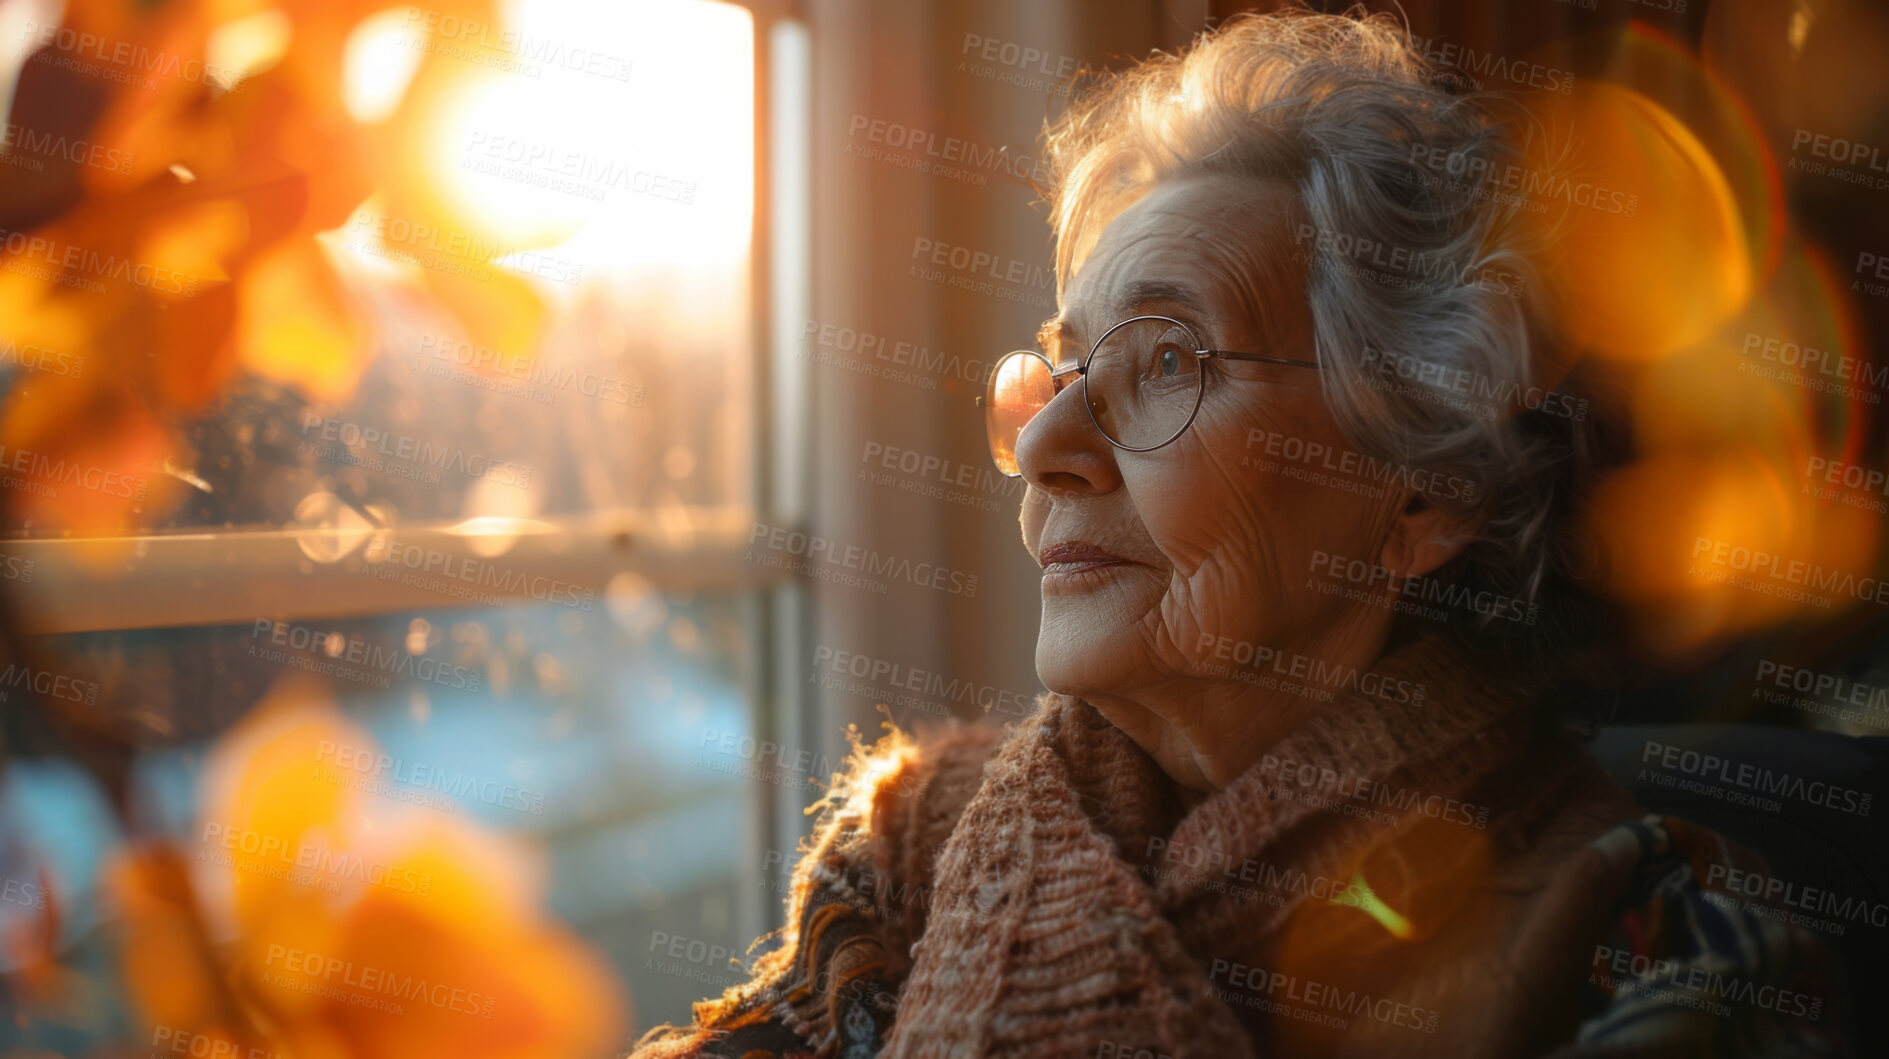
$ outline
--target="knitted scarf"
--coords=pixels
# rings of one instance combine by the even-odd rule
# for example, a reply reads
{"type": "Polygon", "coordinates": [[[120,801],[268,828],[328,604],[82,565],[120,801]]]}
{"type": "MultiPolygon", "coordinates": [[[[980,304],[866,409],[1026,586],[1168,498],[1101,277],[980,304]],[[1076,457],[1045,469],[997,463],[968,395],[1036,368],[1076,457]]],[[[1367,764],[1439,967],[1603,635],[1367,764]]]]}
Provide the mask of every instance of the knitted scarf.
{"type": "Polygon", "coordinates": [[[930,910],[884,1054],[893,1057],[1001,1056],[1090,1059],[1100,1054],[1228,1058],[1254,1055],[1247,1031],[1225,1000],[1222,954],[1277,938],[1304,904],[1335,907],[1303,886],[1256,890],[1225,882],[1257,879],[1266,865],[1289,864],[1299,878],[1350,883],[1368,862],[1370,895],[1340,908],[1359,943],[1425,930],[1427,885],[1489,848],[1488,804],[1497,802],[1502,826],[1536,810],[1527,797],[1572,766],[1574,748],[1543,745],[1519,695],[1481,676],[1437,636],[1423,636],[1388,654],[1352,689],[1325,704],[1229,785],[1183,812],[1176,789],[1148,755],[1085,702],[1052,693],[1005,743],[937,858],[930,910]],[[1397,704],[1354,688],[1399,687],[1398,680],[1428,690],[1420,704],[1397,704]],[[1476,836],[1481,842],[1392,841],[1421,833],[1476,836]]]}

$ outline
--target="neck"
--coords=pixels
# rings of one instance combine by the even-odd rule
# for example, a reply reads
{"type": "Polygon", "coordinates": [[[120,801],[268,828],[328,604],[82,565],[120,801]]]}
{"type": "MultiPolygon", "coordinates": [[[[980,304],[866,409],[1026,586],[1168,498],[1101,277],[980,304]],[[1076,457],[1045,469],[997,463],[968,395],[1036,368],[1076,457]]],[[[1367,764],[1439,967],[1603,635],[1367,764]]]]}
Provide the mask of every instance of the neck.
{"type": "Polygon", "coordinates": [[[1210,657],[1190,662],[1181,673],[1124,694],[1089,694],[1082,697],[1152,756],[1187,797],[1196,801],[1232,782],[1311,715],[1356,686],[1358,675],[1372,667],[1388,640],[1391,615],[1382,611],[1345,629],[1329,629],[1278,648],[1264,647],[1243,660],[1210,657]]]}

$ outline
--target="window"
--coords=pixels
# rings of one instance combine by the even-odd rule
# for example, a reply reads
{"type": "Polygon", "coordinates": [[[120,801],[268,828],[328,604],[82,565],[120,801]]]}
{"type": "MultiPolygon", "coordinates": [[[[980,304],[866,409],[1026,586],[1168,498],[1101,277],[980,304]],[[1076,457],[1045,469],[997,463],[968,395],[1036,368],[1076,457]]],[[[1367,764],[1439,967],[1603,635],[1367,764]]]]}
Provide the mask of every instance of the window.
{"type": "MultiPolygon", "coordinates": [[[[245,282],[282,284],[261,327],[279,330],[279,363],[249,361],[201,408],[161,423],[177,442],[127,479],[146,501],[124,532],[85,532],[58,521],[58,492],[90,487],[44,459],[7,484],[16,648],[1,696],[49,705],[37,719],[10,710],[18,754],[0,791],[0,873],[34,900],[0,903],[0,935],[35,929],[47,903],[65,910],[52,951],[104,988],[124,957],[108,867],[133,838],[174,842],[206,904],[235,871],[272,871],[268,847],[298,840],[204,815],[213,762],[257,704],[292,697],[331,706],[365,745],[324,738],[307,766],[316,783],[347,789],[367,823],[428,813],[543,849],[547,909],[606,962],[635,1000],[634,1030],[687,1017],[689,1003],[733,980],[727,961],[779,917],[779,892],[760,885],[762,850],[792,849],[791,827],[823,776],[778,777],[756,758],[773,733],[800,724],[795,697],[769,677],[800,593],[778,573],[740,560],[751,526],[795,518],[802,391],[785,351],[804,300],[805,209],[807,44],[803,28],[774,11],[701,0],[642,4],[518,4],[490,27],[448,10],[393,9],[350,30],[339,91],[352,121],[371,124],[397,112],[428,137],[385,160],[396,175],[316,239],[359,329],[356,351],[312,308],[303,287],[258,268],[245,282]]],[[[28,1043],[56,1049],[96,1047],[139,1024],[122,995],[95,1014],[28,1024],[28,1043]]],[[[8,379],[18,401],[39,378],[24,368],[8,379]]],[[[259,92],[282,55],[249,76],[259,92]]],[[[227,32],[253,39],[270,31],[247,22],[227,32]]],[[[213,941],[232,932],[210,912],[213,941]]]]}

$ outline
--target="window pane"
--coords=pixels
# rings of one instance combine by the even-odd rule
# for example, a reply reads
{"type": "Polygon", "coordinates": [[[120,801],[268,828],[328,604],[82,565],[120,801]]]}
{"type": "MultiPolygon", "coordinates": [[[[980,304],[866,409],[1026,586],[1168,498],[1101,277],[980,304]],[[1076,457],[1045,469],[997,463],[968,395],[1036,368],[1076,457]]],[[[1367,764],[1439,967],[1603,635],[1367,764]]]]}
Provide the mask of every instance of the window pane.
{"type": "MultiPolygon", "coordinates": [[[[753,900],[738,837],[757,833],[756,785],[737,768],[721,768],[717,746],[753,739],[744,689],[751,642],[740,600],[624,591],[590,611],[553,604],[493,610],[434,610],[368,618],[78,634],[40,639],[31,646],[38,657],[60,659],[62,685],[76,690],[68,712],[109,729],[138,749],[126,770],[133,825],[144,837],[173,839],[209,895],[222,867],[264,875],[312,868],[362,847],[302,837],[216,811],[207,764],[232,725],[295,681],[313,680],[308,699],[334,708],[363,739],[324,738],[295,766],[308,774],[314,792],[348,790],[363,819],[384,826],[475,823],[484,831],[526,838],[545,851],[546,906],[608,960],[644,1017],[686,1018],[687,1006],[724,966],[651,957],[653,939],[711,940],[737,956],[745,949],[740,903],[753,900]]],[[[0,799],[8,841],[0,845],[0,872],[24,900],[0,911],[20,927],[37,900],[65,909],[58,947],[109,964],[124,936],[110,919],[105,864],[124,840],[99,782],[60,762],[34,762],[13,774],[0,799]]],[[[340,868],[338,881],[380,870],[370,854],[356,873],[340,868]]]]}
{"type": "MultiPolygon", "coordinates": [[[[147,530],[296,527],[341,501],[366,523],[557,516],[623,507],[747,504],[752,490],[752,337],[749,262],[754,190],[753,25],[744,8],[698,0],[633,5],[521,4],[502,28],[412,7],[365,21],[350,37],[345,94],[354,113],[373,113],[381,96],[420,92],[429,74],[411,74],[415,50],[433,58],[446,85],[414,121],[424,138],[342,223],[316,235],[310,250],[337,278],[329,299],[311,298],[295,267],[265,263],[247,275],[233,334],[244,366],[203,409],[162,403],[162,451],[126,453],[9,445],[5,532],[38,537],[85,525],[74,506],[135,493],[126,527],[147,530]]],[[[57,359],[5,357],[11,383],[31,397],[52,383],[75,387],[111,367],[74,350],[57,359]]],[[[186,218],[177,229],[190,238],[210,238],[203,218],[186,218]]],[[[83,317],[101,310],[83,300],[72,308],[83,317]]],[[[161,341],[212,340],[188,333],[161,341]]]]}

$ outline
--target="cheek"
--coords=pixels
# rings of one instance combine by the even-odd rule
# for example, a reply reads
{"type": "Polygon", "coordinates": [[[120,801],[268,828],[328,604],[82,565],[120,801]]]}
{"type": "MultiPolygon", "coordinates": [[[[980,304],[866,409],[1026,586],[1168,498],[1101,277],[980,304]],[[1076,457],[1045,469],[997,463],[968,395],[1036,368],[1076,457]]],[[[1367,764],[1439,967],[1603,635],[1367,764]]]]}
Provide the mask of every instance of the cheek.
{"type": "Polygon", "coordinates": [[[1168,561],[1175,576],[1186,580],[1211,563],[1250,552],[1249,544],[1261,532],[1248,497],[1241,494],[1251,486],[1193,459],[1179,467],[1158,469],[1138,483],[1125,473],[1124,477],[1151,541],[1168,561]]]}
{"type": "Polygon", "coordinates": [[[1211,415],[1204,407],[1192,428],[1168,449],[1157,451],[1138,461],[1135,475],[1123,468],[1149,533],[1183,579],[1211,565],[1231,565],[1246,573],[1264,562],[1279,526],[1281,507],[1276,501],[1280,479],[1260,471],[1245,447],[1247,421],[1224,415],[1211,415]]]}
{"type": "Polygon", "coordinates": [[[1152,537],[1174,564],[1178,576],[1228,577],[1248,585],[1284,585],[1306,569],[1314,550],[1362,549],[1382,503],[1365,492],[1336,487],[1321,479],[1354,481],[1340,472],[1348,446],[1334,425],[1309,422],[1301,416],[1255,408],[1203,407],[1192,428],[1174,446],[1173,458],[1142,468],[1139,505],[1152,537]]]}

